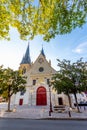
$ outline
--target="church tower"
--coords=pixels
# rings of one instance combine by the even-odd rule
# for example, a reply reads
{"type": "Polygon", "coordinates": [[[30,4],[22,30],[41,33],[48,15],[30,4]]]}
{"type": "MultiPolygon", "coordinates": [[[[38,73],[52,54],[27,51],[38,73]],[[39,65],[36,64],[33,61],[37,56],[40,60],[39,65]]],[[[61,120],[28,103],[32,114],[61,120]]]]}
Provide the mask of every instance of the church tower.
{"type": "Polygon", "coordinates": [[[22,60],[20,64],[19,70],[23,71],[22,72],[22,74],[26,73],[26,71],[30,70],[31,66],[31,60],[30,55],[29,44],[28,44],[25,54],[22,59],[22,60]]]}

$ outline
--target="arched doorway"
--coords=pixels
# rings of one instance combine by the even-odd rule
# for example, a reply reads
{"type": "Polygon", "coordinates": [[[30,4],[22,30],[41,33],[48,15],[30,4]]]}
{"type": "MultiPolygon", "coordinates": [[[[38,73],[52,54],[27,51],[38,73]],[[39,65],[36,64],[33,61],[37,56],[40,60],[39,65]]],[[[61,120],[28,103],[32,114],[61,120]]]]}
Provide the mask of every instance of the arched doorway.
{"type": "Polygon", "coordinates": [[[46,89],[42,86],[38,88],[37,91],[36,101],[36,105],[47,105],[47,98],[46,89]]]}

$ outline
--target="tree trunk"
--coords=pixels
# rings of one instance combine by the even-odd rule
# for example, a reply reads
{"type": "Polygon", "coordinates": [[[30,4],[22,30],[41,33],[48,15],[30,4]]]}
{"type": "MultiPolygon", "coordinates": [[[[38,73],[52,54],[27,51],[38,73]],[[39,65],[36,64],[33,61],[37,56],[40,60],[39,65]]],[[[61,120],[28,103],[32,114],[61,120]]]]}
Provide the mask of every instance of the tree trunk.
{"type": "Polygon", "coordinates": [[[75,100],[76,102],[76,106],[79,113],[80,111],[77,99],[76,93],[74,93],[75,100]]]}
{"type": "Polygon", "coordinates": [[[6,111],[10,112],[10,95],[8,98],[8,110],[6,111]]]}
{"type": "Polygon", "coordinates": [[[67,94],[69,102],[69,105],[72,109],[72,106],[71,99],[69,94],[67,94]]]}
{"type": "Polygon", "coordinates": [[[10,86],[9,84],[8,93],[8,110],[6,111],[10,112],[10,86]]]}

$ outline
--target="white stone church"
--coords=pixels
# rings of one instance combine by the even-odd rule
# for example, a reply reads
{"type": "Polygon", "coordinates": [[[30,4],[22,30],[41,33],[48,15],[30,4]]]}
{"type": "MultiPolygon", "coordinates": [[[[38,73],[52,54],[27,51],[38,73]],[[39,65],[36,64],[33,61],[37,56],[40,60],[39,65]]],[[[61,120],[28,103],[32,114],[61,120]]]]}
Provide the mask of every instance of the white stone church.
{"type": "MultiPolygon", "coordinates": [[[[25,76],[27,76],[26,92],[18,92],[12,99],[13,104],[21,105],[38,106],[49,106],[50,102],[50,94],[51,94],[51,98],[52,106],[59,105],[69,105],[67,96],[62,93],[63,94],[57,94],[52,87],[52,85],[49,89],[49,83],[54,73],[55,74],[57,71],[53,68],[52,68],[51,64],[51,60],[47,61],[46,56],[44,52],[43,46],[39,55],[33,64],[31,61],[30,52],[29,48],[29,44],[26,50],[25,54],[20,64],[20,66],[19,68],[25,76]],[[51,93],[50,92],[51,90],[51,93]]],[[[83,95],[79,94],[78,98],[79,102],[81,100],[86,100],[86,96],[83,92],[83,95]]],[[[71,100],[73,100],[72,104],[74,101],[74,99],[72,95],[71,96],[71,100]]]]}

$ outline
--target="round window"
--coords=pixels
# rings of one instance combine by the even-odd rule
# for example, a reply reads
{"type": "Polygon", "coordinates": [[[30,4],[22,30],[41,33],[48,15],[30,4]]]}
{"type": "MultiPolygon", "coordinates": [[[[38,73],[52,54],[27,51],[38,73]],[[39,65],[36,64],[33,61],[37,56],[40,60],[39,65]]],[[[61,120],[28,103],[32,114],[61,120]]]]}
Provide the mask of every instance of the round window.
{"type": "Polygon", "coordinates": [[[43,66],[42,68],[41,66],[39,69],[40,72],[43,72],[44,70],[43,66]]]}

